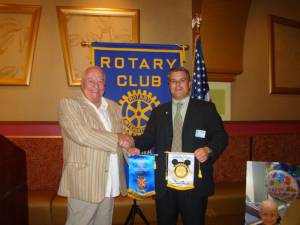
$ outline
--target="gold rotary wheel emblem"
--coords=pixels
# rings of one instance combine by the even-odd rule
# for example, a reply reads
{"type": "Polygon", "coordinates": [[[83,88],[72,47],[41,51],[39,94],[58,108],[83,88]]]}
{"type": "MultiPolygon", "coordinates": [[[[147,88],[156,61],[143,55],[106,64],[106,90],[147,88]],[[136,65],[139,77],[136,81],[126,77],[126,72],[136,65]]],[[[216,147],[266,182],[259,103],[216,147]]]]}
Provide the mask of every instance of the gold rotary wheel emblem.
{"type": "Polygon", "coordinates": [[[147,122],[148,122],[152,109],[158,106],[161,103],[157,99],[157,97],[152,95],[152,93],[145,90],[133,90],[126,93],[128,95],[123,95],[119,102],[122,107],[122,112],[124,124],[127,131],[132,135],[139,135],[143,133],[147,122]]]}
{"type": "Polygon", "coordinates": [[[181,179],[185,178],[188,174],[188,169],[187,165],[183,164],[184,163],[180,163],[176,165],[174,169],[174,173],[177,178],[181,179]]]}

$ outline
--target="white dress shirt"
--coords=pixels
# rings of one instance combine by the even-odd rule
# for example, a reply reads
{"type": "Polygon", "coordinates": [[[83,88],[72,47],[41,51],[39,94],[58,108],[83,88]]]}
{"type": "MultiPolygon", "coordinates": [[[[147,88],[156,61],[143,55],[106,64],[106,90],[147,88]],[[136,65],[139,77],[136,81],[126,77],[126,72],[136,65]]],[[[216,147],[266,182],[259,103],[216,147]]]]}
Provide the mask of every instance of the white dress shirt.
{"type": "MultiPolygon", "coordinates": [[[[110,154],[109,167],[107,181],[106,189],[105,193],[105,197],[115,197],[119,195],[120,194],[119,185],[119,168],[117,155],[116,153],[112,153],[110,154]]],[[[85,97],[85,98],[90,105],[96,110],[97,115],[98,115],[100,120],[103,124],[106,130],[110,132],[112,131],[111,124],[107,110],[108,104],[105,98],[103,97],[102,96],[100,108],[98,108],[85,97]]]]}

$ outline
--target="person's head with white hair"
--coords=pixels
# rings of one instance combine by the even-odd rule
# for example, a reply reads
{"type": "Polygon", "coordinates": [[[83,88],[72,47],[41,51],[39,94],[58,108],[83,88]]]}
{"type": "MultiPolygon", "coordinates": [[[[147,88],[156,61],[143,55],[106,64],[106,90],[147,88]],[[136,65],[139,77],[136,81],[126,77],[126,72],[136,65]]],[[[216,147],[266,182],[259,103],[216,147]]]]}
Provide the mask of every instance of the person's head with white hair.
{"type": "Polygon", "coordinates": [[[262,221],[264,225],[276,225],[277,223],[278,217],[279,219],[279,214],[277,204],[272,200],[268,199],[261,202],[260,207],[260,216],[262,221]]]}
{"type": "Polygon", "coordinates": [[[101,100],[105,90],[105,80],[106,76],[104,71],[99,67],[97,66],[90,66],[84,71],[83,76],[81,82],[81,89],[85,97],[98,108],[101,104],[101,100]]]}

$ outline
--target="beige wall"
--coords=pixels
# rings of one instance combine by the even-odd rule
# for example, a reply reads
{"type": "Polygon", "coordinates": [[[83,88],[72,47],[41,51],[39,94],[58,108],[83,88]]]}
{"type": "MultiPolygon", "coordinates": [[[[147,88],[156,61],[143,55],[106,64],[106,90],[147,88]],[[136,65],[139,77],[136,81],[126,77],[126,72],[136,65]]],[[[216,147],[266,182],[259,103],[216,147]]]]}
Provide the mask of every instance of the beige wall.
{"type": "MultiPolygon", "coordinates": [[[[232,115],[231,120],[300,120],[300,95],[274,94],[270,95],[269,92],[268,43],[268,33],[269,29],[268,18],[268,14],[271,14],[295,20],[300,21],[300,2],[297,0],[252,0],[247,23],[244,46],[243,73],[237,77],[236,81],[232,83],[232,105],[231,109],[232,115]]],[[[299,72],[298,80],[300,78],[300,70],[299,72]]]]}
{"type": "MultiPolygon", "coordinates": [[[[30,86],[0,86],[0,121],[57,121],[57,107],[60,97],[79,94],[79,87],[68,87],[64,63],[56,12],[56,6],[71,6],[125,8],[140,9],[140,43],[175,43],[192,45],[191,19],[192,15],[192,0],[166,0],[162,1],[156,0],[149,1],[129,0],[125,1],[121,0],[47,0],[0,0],[3,3],[33,4],[42,6],[41,16],[30,86]]],[[[231,120],[300,120],[300,95],[295,95],[269,94],[268,46],[268,26],[267,15],[271,13],[280,16],[300,21],[300,0],[252,0],[247,23],[245,35],[243,63],[243,73],[237,77],[235,81],[231,83],[231,120]]],[[[191,52],[189,49],[187,56],[187,67],[191,69],[191,52]]]]}
{"type": "MultiPolygon", "coordinates": [[[[0,3],[12,3],[41,5],[42,9],[32,72],[30,86],[0,86],[0,100],[1,104],[0,115],[0,121],[57,121],[57,108],[59,99],[65,96],[74,95],[80,92],[78,87],[68,87],[67,80],[64,64],[57,18],[56,11],[56,6],[65,6],[69,5],[76,6],[92,7],[115,8],[123,8],[140,9],[140,42],[143,43],[192,44],[191,19],[191,1],[173,0],[167,0],[161,1],[157,0],[147,1],[129,0],[125,1],[119,0],[80,0],[76,1],[66,0],[39,0],[22,0],[7,0],[0,3]]],[[[187,54],[188,63],[192,60],[190,50],[187,54]]],[[[190,67],[190,63],[186,65],[190,67]]]]}

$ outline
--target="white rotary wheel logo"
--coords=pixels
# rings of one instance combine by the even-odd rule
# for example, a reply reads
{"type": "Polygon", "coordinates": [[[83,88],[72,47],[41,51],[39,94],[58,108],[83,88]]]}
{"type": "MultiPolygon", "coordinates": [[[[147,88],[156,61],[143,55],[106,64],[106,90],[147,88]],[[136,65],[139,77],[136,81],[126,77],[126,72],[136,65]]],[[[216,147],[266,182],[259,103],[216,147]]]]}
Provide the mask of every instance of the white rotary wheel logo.
{"type": "Polygon", "coordinates": [[[157,99],[157,97],[152,95],[152,93],[145,90],[133,90],[126,93],[128,95],[123,95],[119,102],[122,107],[122,113],[125,127],[129,134],[134,135],[139,135],[143,133],[147,122],[153,108],[157,107],[161,103],[157,99]]]}

